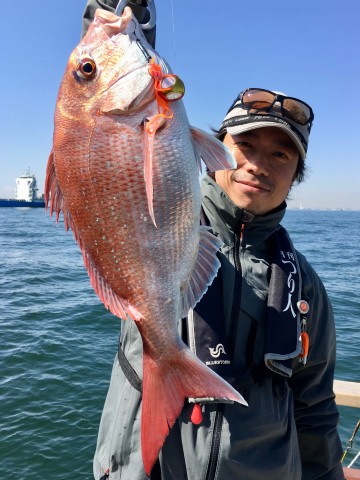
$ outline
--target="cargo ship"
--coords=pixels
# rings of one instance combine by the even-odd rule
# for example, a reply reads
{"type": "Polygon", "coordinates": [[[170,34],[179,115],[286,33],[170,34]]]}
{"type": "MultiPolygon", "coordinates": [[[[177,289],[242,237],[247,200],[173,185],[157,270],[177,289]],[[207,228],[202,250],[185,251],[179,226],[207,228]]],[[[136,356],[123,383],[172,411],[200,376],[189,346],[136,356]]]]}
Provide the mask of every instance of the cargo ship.
{"type": "Polygon", "coordinates": [[[29,169],[25,174],[20,176],[16,178],[16,186],[15,195],[13,199],[0,199],[0,207],[11,207],[44,208],[45,204],[43,196],[38,196],[38,192],[37,181],[35,175],[31,175],[29,169]]]}

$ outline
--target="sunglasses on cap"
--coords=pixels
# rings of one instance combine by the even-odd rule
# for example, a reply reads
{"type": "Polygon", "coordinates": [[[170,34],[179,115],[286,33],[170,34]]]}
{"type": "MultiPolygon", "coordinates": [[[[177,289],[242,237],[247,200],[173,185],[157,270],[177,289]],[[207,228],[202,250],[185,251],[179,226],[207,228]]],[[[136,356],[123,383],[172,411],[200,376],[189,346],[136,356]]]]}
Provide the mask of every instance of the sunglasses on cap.
{"type": "Polygon", "coordinates": [[[282,117],[286,117],[302,126],[313,123],[314,115],[312,109],[308,104],[298,99],[275,93],[268,90],[257,88],[249,88],[240,94],[237,101],[240,100],[241,105],[244,109],[248,110],[250,114],[259,113],[263,111],[267,112],[272,109],[272,108],[276,102],[280,103],[282,117]]]}

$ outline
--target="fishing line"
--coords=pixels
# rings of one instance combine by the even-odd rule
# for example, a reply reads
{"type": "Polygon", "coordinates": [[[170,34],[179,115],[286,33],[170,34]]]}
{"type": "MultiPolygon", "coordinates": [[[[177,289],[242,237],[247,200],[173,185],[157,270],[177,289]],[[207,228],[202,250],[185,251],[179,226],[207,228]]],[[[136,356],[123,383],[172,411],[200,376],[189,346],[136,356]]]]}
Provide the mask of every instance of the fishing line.
{"type": "MultiPolygon", "coordinates": [[[[354,439],[360,428],[360,419],[359,419],[351,436],[347,443],[345,450],[342,457],[341,462],[343,462],[347,453],[351,450],[353,445],[354,439]]],[[[356,456],[352,463],[356,460],[358,456],[356,456]]]]}
{"type": "Polygon", "coordinates": [[[172,29],[173,43],[174,59],[174,63],[175,71],[177,67],[176,52],[176,47],[175,28],[175,21],[174,8],[174,4],[173,0],[171,0],[171,6],[172,24],[172,29]]]}
{"type": "Polygon", "coordinates": [[[352,461],[349,464],[347,468],[352,468],[355,463],[360,457],[360,451],[359,451],[352,461]]]}

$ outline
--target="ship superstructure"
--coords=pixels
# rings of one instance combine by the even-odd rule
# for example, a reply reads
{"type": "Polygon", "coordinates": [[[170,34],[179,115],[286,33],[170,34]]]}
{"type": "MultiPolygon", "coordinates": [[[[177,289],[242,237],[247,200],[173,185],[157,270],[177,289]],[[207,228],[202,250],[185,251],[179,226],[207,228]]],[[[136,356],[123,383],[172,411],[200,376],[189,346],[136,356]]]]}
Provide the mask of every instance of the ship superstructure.
{"type": "Polygon", "coordinates": [[[35,175],[31,175],[28,169],[27,172],[19,177],[16,178],[16,182],[15,199],[20,200],[31,202],[38,200],[42,200],[38,196],[38,192],[37,181],[35,175]]]}
{"type": "Polygon", "coordinates": [[[45,207],[43,196],[39,197],[36,177],[30,173],[30,169],[28,169],[26,173],[16,178],[16,185],[15,194],[13,199],[0,199],[0,207],[45,207]]]}

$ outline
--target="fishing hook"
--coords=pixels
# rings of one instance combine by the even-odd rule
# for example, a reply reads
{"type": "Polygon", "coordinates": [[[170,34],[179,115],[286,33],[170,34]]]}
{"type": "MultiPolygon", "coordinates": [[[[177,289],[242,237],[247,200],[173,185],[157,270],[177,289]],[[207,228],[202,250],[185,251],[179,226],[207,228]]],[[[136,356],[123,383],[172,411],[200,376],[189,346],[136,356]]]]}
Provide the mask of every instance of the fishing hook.
{"type": "MultiPolygon", "coordinates": [[[[145,24],[140,24],[142,30],[149,30],[156,26],[156,10],[154,0],[147,0],[147,7],[149,14],[149,21],[145,24]]],[[[115,13],[116,15],[121,16],[122,13],[125,7],[129,4],[131,0],[120,0],[116,8],[115,13]]]]}

